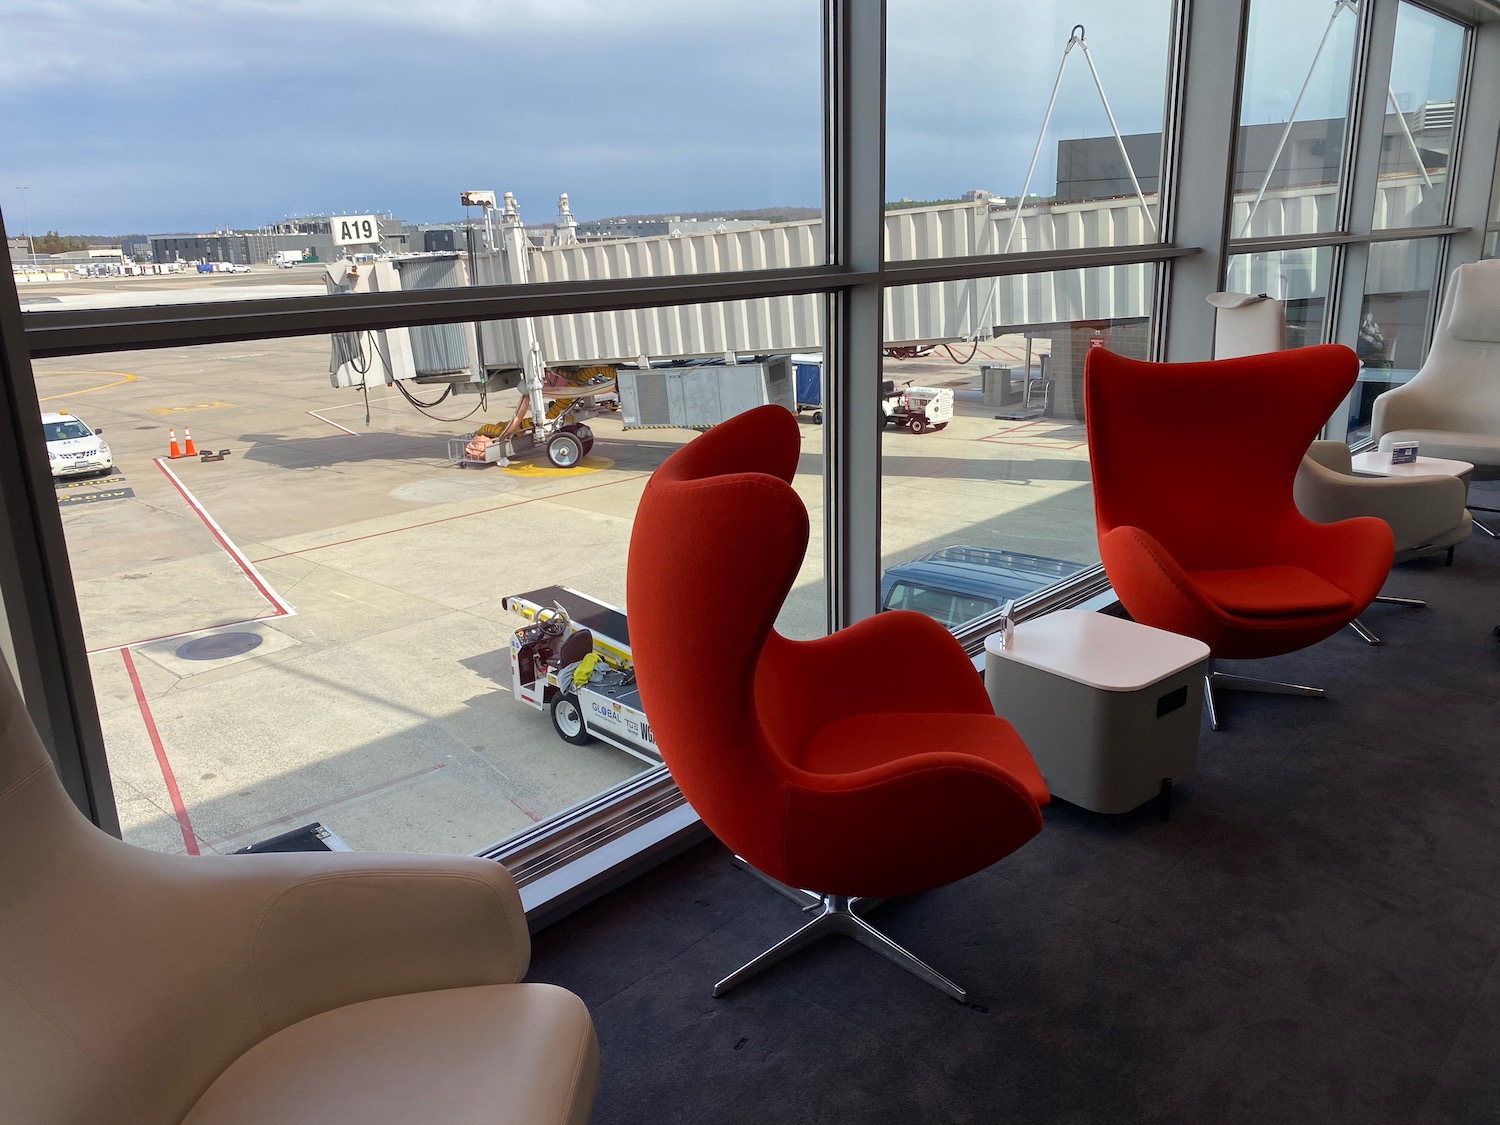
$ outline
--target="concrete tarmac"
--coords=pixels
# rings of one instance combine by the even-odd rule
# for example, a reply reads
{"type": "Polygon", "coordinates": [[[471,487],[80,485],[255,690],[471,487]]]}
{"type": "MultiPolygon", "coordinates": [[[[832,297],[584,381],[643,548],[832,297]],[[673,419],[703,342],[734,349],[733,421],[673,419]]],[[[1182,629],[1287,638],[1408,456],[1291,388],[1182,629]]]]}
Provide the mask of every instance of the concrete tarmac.
{"type": "MultiPolygon", "coordinates": [[[[625,559],[633,511],[649,473],[693,432],[623,429],[614,413],[589,420],[598,442],[582,466],[556,471],[540,455],[507,468],[460,469],[447,459],[447,440],[512,415],[516,392],[493,396],[484,413],[473,396],[454,396],[422,415],[391,388],[363,396],[328,385],[329,340],[318,337],[38,361],[35,368],[42,409],[73,411],[111,443],[117,472],[104,480],[67,482],[57,487],[120,815],[127,840],[160,850],[226,852],[317,820],[355,849],[472,853],[637,773],[646,763],[601,743],[578,748],[557,737],[548,717],[510,698],[508,640],[521,621],[500,608],[500,597],[557,582],[623,606],[625,559]],[[168,459],[168,427],[201,450],[227,451],[224,460],[168,459]]],[[[886,377],[956,387],[960,413],[943,432],[885,434],[882,492],[885,566],[954,543],[997,546],[1089,562],[1097,558],[1081,425],[1057,421],[1006,422],[979,402],[977,363],[1007,357],[1009,344],[996,340],[969,366],[934,357],[887,364],[886,377]]],[[[814,542],[778,626],[793,637],[823,632],[822,428],[801,415],[804,452],[797,487],[810,509],[814,542]]],[[[137,304],[192,292],[196,278],[116,279],[137,304]]],[[[265,269],[224,277],[216,289],[308,284],[308,272],[265,269]]],[[[30,287],[22,295],[92,303],[108,278],[30,287]]]]}

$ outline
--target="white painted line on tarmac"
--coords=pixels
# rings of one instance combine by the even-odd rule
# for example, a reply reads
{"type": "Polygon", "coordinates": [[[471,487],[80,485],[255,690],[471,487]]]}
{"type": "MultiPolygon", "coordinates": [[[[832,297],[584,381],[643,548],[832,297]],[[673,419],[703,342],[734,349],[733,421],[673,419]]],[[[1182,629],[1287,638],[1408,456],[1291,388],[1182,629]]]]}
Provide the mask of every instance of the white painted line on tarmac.
{"type": "Polygon", "coordinates": [[[357,431],[348,428],[324,416],[317,411],[309,410],[306,413],[348,434],[355,436],[360,436],[357,431]]]}
{"type": "Polygon", "coordinates": [[[247,557],[236,546],[213,519],[206,509],[188,489],[166,463],[165,458],[154,458],[156,464],[202,520],[223,549],[276,611],[275,616],[292,616],[297,611],[275,591],[247,557]]]}

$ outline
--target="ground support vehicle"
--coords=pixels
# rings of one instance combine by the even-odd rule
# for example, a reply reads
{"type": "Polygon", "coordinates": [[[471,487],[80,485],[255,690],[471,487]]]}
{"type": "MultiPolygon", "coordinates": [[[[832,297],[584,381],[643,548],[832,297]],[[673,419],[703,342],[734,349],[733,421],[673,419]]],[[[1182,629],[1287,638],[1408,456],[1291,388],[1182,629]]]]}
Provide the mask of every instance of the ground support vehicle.
{"type": "Polygon", "coordinates": [[[539,447],[556,468],[574,468],[594,447],[594,431],[580,420],[613,408],[614,380],[595,379],[584,384],[569,384],[559,380],[540,389],[540,396],[545,406],[539,423],[531,408],[531,396],[522,395],[514,417],[504,425],[481,426],[468,438],[449,438],[449,459],[461,468],[466,465],[505,465],[539,447]],[[478,459],[465,446],[481,433],[493,443],[478,459]],[[594,396],[610,396],[601,403],[594,396]]]}
{"type": "Polygon", "coordinates": [[[525,618],[528,624],[517,630],[509,642],[513,698],[538,710],[549,709],[554,729],[566,742],[584,746],[596,738],[655,765],[662,761],[641,705],[630,654],[627,624],[624,611],[564,586],[556,585],[502,598],[502,607],[525,618]]]}
{"type": "Polygon", "coordinates": [[[888,380],[883,383],[881,406],[883,425],[907,426],[914,435],[946,427],[954,414],[954,391],[950,388],[935,388],[906,385],[897,389],[893,381],[888,380]]]}
{"type": "Polygon", "coordinates": [[[50,468],[53,478],[59,478],[84,473],[106,473],[114,469],[110,447],[100,437],[102,430],[93,430],[75,416],[62,412],[41,414],[50,468]]]}

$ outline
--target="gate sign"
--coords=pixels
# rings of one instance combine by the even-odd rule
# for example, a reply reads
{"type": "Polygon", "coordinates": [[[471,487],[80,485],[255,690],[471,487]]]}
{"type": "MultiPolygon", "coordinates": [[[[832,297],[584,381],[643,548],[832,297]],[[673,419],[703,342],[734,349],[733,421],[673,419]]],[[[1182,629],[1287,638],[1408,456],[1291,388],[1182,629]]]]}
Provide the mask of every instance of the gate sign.
{"type": "Polygon", "coordinates": [[[360,216],[334,216],[329,219],[333,242],[338,245],[343,246],[362,244],[379,244],[381,235],[378,220],[372,215],[360,216]]]}

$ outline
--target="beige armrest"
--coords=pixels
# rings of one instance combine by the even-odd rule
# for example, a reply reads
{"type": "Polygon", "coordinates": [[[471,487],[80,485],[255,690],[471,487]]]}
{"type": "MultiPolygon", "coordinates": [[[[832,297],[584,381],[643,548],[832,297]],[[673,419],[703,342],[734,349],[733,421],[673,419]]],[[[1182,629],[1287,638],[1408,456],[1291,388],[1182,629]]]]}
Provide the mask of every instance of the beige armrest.
{"type": "Polygon", "coordinates": [[[1304,459],[1294,484],[1294,498],[1299,509],[1308,518],[1321,523],[1331,523],[1358,516],[1377,516],[1392,526],[1397,551],[1414,547],[1452,530],[1464,517],[1466,490],[1463,482],[1454,477],[1439,476],[1402,478],[1348,476],[1319,464],[1310,457],[1304,459]]]}
{"type": "Polygon", "coordinates": [[[1406,383],[1377,395],[1372,406],[1371,437],[1376,440],[1385,434],[1400,430],[1419,429],[1433,429],[1448,430],[1458,428],[1450,424],[1446,416],[1453,404],[1443,402],[1440,393],[1435,394],[1433,389],[1413,383],[1406,383]]]}
{"type": "MultiPolygon", "coordinates": [[[[511,875],[500,863],[479,859],[405,855],[355,856],[318,856],[317,870],[265,871],[267,882],[281,875],[282,886],[269,896],[255,926],[250,950],[256,1006],[267,1033],[317,1012],[374,997],[468,985],[519,982],[529,965],[530,945],[524,912],[511,875]]],[[[226,857],[226,863],[254,864],[271,856],[226,857]]]]}

